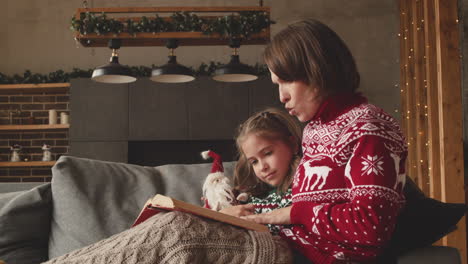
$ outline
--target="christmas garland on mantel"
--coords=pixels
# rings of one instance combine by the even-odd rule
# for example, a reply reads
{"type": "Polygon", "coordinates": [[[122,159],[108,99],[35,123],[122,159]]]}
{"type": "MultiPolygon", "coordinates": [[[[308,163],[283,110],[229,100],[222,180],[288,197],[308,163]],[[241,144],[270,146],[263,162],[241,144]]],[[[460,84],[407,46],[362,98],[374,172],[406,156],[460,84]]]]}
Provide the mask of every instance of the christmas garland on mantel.
{"type": "MultiPolygon", "coordinates": [[[[154,18],[150,18],[143,16],[140,21],[134,21],[129,19],[123,22],[110,18],[104,13],[98,15],[88,12],[81,14],[80,19],[72,18],[70,30],[81,32],[80,34],[85,35],[94,33],[100,35],[111,33],[115,35],[125,32],[135,36],[141,32],[147,33],[176,32],[201,32],[208,35],[216,33],[223,38],[228,38],[235,37],[247,39],[253,34],[258,33],[276,23],[271,20],[266,12],[254,11],[242,11],[235,14],[210,19],[208,18],[202,18],[191,12],[176,12],[171,15],[169,20],[165,20],[156,14],[154,18]]],[[[69,82],[70,79],[77,78],[90,78],[94,69],[85,70],[74,68],[71,73],[60,70],[46,74],[39,74],[26,70],[22,76],[17,74],[10,76],[0,73],[0,84],[52,83],[69,82]]],[[[202,63],[197,69],[191,69],[196,76],[210,76],[221,63],[210,62],[209,64],[202,63]]],[[[130,68],[134,77],[150,77],[153,67],[141,66],[132,66],[130,68]]],[[[257,64],[253,67],[256,75],[266,75],[268,72],[266,65],[257,64]]]]}
{"type": "Polygon", "coordinates": [[[263,31],[275,22],[271,20],[266,12],[256,11],[242,11],[237,13],[238,15],[233,14],[225,16],[213,18],[203,18],[198,16],[192,12],[175,12],[170,16],[170,20],[166,20],[160,17],[156,14],[152,19],[142,15],[140,22],[129,19],[124,22],[112,18],[108,18],[104,12],[99,15],[88,12],[81,14],[80,19],[72,18],[70,29],[84,35],[95,33],[95,34],[102,35],[111,33],[115,35],[125,32],[135,36],[141,32],[154,34],[164,32],[201,32],[207,35],[217,33],[223,38],[237,37],[247,39],[253,34],[263,31]]]}
{"type": "MultiPolygon", "coordinates": [[[[46,74],[33,73],[27,69],[22,76],[17,74],[10,76],[0,73],[0,84],[12,84],[47,83],[57,83],[68,82],[74,78],[91,78],[93,69],[84,70],[82,69],[75,68],[70,72],[64,72],[63,70],[59,70],[46,74]]],[[[217,67],[223,64],[219,62],[210,62],[209,64],[203,63],[196,69],[191,68],[195,76],[211,76],[217,67]]],[[[151,72],[154,65],[152,67],[142,66],[130,66],[132,76],[142,78],[151,76],[151,72]]],[[[267,66],[256,63],[254,67],[253,65],[254,73],[259,76],[269,74],[267,66]]]]}

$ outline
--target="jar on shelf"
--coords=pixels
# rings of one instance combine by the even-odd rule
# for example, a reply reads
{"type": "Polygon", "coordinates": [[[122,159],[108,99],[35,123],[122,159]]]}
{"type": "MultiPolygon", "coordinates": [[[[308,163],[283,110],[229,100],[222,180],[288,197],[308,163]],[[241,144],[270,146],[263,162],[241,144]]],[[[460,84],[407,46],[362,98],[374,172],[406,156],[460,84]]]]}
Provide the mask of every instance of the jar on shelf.
{"type": "Polygon", "coordinates": [[[52,154],[50,150],[51,150],[51,149],[50,145],[45,144],[42,146],[43,154],[42,161],[52,161],[52,154]]]}
{"type": "Polygon", "coordinates": [[[61,112],[60,117],[60,124],[69,124],[69,115],[65,112],[61,112]]]}
{"type": "Polygon", "coordinates": [[[50,110],[49,111],[49,124],[52,125],[57,124],[57,111],[53,109],[52,109],[50,110]]]}
{"type": "Polygon", "coordinates": [[[10,161],[13,162],[17,162],[21,161],[20,156],[20,152],[22,148],[19,144],[14,144],[14,145],[10,147],[11,151],[12,151],[10,161]]]}

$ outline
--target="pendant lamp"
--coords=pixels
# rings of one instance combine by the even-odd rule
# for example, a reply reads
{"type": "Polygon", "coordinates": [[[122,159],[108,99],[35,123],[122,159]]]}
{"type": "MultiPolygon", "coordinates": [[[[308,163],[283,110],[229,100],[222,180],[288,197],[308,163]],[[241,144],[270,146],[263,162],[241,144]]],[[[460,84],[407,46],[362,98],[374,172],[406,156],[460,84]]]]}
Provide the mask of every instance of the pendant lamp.
{"type": "Polygon", "coordinates": [[[152,81],[164,83],[182,83],[189,82],[195,79],[192,72],[189,68],[177,63],[176,58],[174,54],[174,50],[178,47],[178,41],[175,39],[168,39],[166,43],[166,47],[170,50],[168,58],[169,58],[168,63],[160,67],[157,67],[152,70],[151,79],[152,81]]]}
{"type": "Polygon", "coordinates": [[[132,76],[129,68],[120,64],[119,63],[117,51],[121,46],[121,39],[112,39],[108,41],[108,46],[112,51],[112,55],[110,59],[110,63],[96,68],[93,72],[91,79],[97,82],[106,83],[130,83],[136,81],[136,78],[132,76]]]}
{"type": "Polygon", "coordinates": [[[255,80],[259,77],[254,74],[253,68],[245,64],[241,63],[239,57],[238,53],[238,49],[240,46],[240,38],[231,38],[229,45],[233,50],[233,54],[231,55],[231,59],[229,63],[221,66],[216,69],[213,78],[214,80],[224,82],[246,82],[255,80]]]}

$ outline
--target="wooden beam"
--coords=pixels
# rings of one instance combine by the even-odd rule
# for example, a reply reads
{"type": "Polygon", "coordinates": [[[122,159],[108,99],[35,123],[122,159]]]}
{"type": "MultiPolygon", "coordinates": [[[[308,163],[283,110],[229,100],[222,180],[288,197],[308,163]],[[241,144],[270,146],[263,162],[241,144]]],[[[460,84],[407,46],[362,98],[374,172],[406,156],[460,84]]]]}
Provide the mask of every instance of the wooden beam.
{"type": "Polygon", "coordinates": [[[405,47],[406,49],[404,54],[406,57],[402,59],[405,64],[405,79],[406,83],[404,95],[405,96],[403,110],[405,116],[404,120],[406,123],[406,137],[408,144],[407,173],[420,187],[421,181],[422,183],[421,177],[418,173],[417,164],[417,144],[416,140],[417,136],[416,124],[415,120],[416,118],[416,110],[415,106],[416,104],[415,91],[416,87],[415,78],[414,44],[413,17],[413,9],[414,7],[410,1],[402,0],[405,15],[403,23],[405,38],[405,47]]]}
{"type": "MultiPolygon", "coordinates": [[[[406,143],[408,143],[408,131],[407,122],[408,118],[407,111],[407,94],[409,90],[408,85],[409,84],[407,79],[408,73],[408,37],[408,33],[406,29],[408,28],[408,20],[407,15],[408,9],[406,0],[399,0],[400,20],[400,29],[399,33],[400,41],[400,86],[400,103],[401,107],[400,111],[401,115],[401,124],[402,130],[406,138],[406,143]]],[[[406,170],[408,175],[408,165],[406,165],[406,170]]]]}
{"type": "Polygon", "coordinates": [[[178,7],[122,7],[100,8],[77,8],[77,14],[88,12],[93,13],[103,13],[101,12],[110,13],[163,13],[186,12],[230,12],[253,11],[257,11],[270,12],[270,7],[260,6],[213,6],[209,7],[193,6],[182,6],[178,7]]]}
{"type": "MultiPolygon", "coordinates": [[[[223,45],[228,46],[229,42],[229,39],[220,37],[219,34],[206,35],[201,32],[164,32],[160,33],[137,33],[134,35],[127,33],[121,33],[117,35],[111,34],[104,34],[100,35],[94,34],[89,34],[83,35],[76,32],[75,37],[84,47],[107,47],[109,39],[117,38],[121,40],[124,47],[149,46],[166,46],[166,39],[177,39],[179,42],[179,46],[196,46],[219,45],[223,45]]],[[[270,36],[270,30],[268,29],[257,34],[252,34],[249,39],[242,40],[241,45],[264,45],[269,42],[270,36]]]]}
{"type": "Polygon", "coordinates": [[[55,124],[51,125],[47,124],[43,124],[39,125],[0,125],[0,131],[16,131],[37,130],[58,130],[69,129],[71,125],[67,124],[55,124]]]}
{"type": "MultiPolygon", "coordinates": [[[[437,57],[438,87],[439,109],[439,140],[440,144],[441,172],[442,201],[446,202],[465,203],[464,182],[463,145],[462,125],[461,80],[459,39],[458,10],[457,1],[435,0],[435,8],[436,45],[437,57]]],[[[465,216],[457,225],[458,229],[446,236],[444,242],[449,246],[455,247],[460,251],[463,263],[467,263],[466,233],[465,216]]]]}
{"type": "Polygon", "coordinates": [[[69,89],[70,85],[70,83],[41,83],[39,84],[4,84],[0,85],[0,92],[3,93],[8,93],[29,92],[65,92],[69,89]]]}
{"type": "Polygon", "coordinates": [[[414,118],[412,121],[415,127],[413,136],[415,145],[410,150],[415,152],[412,156],[416,159],[412,161],[414,167],[416,165],[416,172],[418,176],[418,185],[424,193],[429,194],[429,189],[428,160],[426,143],[427,141],[427,128],[426,107],[426,96],[425,81],[426,77],[424,64],[425,52],[424,21],[424,10],[423,1],[411,1],[412,9],[411,27],[413,39],[412,47],[413,51],[414,78],[414,89],[411,90],[414,100],[412,106],[412,110],[414,113],[414,118]]]}
{"type": "Polygon", "coordinates": [[[427,106],[428,134],[427,140],[428,148],[429,173],[430,189],[430,197],[440,200],[442,199],[441,194],[440,156],[439,131],[438,108],[437,69],[436,44],[435,19],[434,0],[424,0],[424,21],[425,43],[425,66],[426,76],[427,106]]]}

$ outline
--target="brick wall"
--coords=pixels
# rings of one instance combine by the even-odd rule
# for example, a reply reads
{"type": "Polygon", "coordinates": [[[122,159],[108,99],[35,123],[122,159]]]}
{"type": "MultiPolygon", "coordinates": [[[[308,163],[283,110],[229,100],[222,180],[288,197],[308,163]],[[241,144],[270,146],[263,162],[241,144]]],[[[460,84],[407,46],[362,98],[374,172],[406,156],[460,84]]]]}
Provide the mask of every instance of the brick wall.
{"type": "MultiPolygon", "coordinates": [[[[49,109],[56,109],[58,117],[62,111],[69,114],[69,96],[68,92],[53,92],[4,94],[0,90],[0,125],[6,125],[13,124],[17,125],[32,124],[48,124],[48,113],[49,109]]],[[[22,146],[22,150],[20,154],[21,160],[36,161],[42,161],[42,145],[47,144],[51,146],[52,156],[54,160],[58,159],[61,155],[69,152],[68,130],[30,130],[28,131],[0,131],[0,161],[4,162],[10,161],[11,155],[10,145],[18,144],[22,146]]],[[[50,167],[0,167],[0,182],[45,182],[51,180],[51,171],[50,167]]]]}

